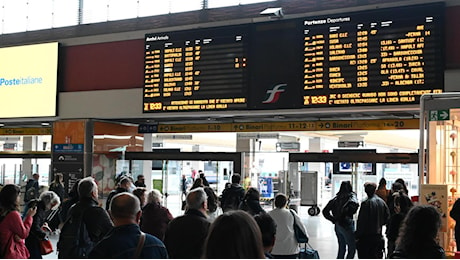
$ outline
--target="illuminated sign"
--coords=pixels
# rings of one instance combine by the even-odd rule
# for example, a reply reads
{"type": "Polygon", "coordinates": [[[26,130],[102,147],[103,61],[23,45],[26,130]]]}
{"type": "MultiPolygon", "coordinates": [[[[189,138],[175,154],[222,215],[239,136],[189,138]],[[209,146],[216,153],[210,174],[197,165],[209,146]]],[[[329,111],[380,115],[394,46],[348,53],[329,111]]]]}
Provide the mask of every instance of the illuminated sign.
{"type": "Polygon", "coordinates": [[[247,27],[236,26],[229,28],[217,28],[194,31],[175,32],[163,34],[148,34],[145,38],[145,71],[143,96],[144,100],[143,112],[166,111],[194,111],[243,109],[247,108],[247,81],[247,27]]]}
{"type": "Polygon", "coordinates": [[[37,117],[56,116],[57,82],[58,58],[58,43],[49,43],[14,47],[0,48],[0,58],[2,62],[0,64],[0,94],[2,101],[0,104],[0,118],[33,117],[37,117]]]}
{"type": "Polygon", "coordinates": [[[443,16],[443,5],[420,6],[382,10],[374,10],[346,15],[337,15],[308,19],[304,20],[304,74],[303,94],[305,107],[332,106],[342,106],[408,104],[415,104],[419,103],[421,95],[428,93],[440,93],[444,90],[443,77],[443,16]]]}
{"type": "MultiPolygon", "coordinates": [[[[281,122],[259,123],[231,123],[219,124],[217,123],[211,124],[158,124],[158,133],[182,133],[205,132],[267,132],[290,131],[312,131],[335,130],[384,130],[407,129],[419,129],[419,119],[403,119],[401,120],[348,120],[326,121],[301,121],[281,122]]],[[[274,135],[265,135],[261,134],[257,135],[251,134],[246,134],[252,138],[272,138],[274,135]]]]}
{"type": "Polygon", "coordinates": [[[445,8],[443,3],[430,4],[373,10],[316,17],[307,17],[212,28],[149,34],[145,35],[145,73],[143,97],[143,112],[251,110],[382,105],[418,104],[421,96],[426,93],[441,93],[444,89],[443,33],[445,8]]]}
{"type": "Polygon", "coordinates": [[[0,128],[0,135],[51,135],[51,128],[0,128]]]}

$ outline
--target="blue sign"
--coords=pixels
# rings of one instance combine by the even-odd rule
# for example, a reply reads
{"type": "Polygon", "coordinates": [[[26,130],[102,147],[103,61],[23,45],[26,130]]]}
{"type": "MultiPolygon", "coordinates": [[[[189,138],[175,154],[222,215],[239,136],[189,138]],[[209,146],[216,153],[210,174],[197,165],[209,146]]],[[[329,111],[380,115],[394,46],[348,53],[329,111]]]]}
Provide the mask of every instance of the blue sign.
{"type": "Polygon", "coordinates": [[[272,178],[263,177],[259,177],[259,190],[262,198],[272,198],[274,197],[273,188],[273,183],[272,178]]]}
{"type": "Polygon", "coordinates": [[[84,151],[84,145],[82,144],[53,144],[53,146],[54,152],[58,152],[73,153],[83,153],[84,151]]]}

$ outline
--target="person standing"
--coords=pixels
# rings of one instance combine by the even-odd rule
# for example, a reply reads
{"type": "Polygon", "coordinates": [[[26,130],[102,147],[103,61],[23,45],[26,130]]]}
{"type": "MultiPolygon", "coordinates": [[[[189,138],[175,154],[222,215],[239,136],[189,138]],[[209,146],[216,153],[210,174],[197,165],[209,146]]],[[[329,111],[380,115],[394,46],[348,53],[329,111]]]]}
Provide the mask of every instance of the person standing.
{"type": "Polygon", "coordinates": [[[260,195],[259,191],[255,188],[254,187],[250,187],[246,192],[245,196],[242,203],[240,205],[239,209],[240,209],[249,213],[250,215],[254,216],[258,214],[265,213],[265,210],[261,207],[260,202],[260,195]]]}
{"type": "Polygon", "coordinates": [[[335,197],[328,202],[322,213],[324,217],[333,223],[338,242],[338,250],[337,259],[341,259],[345,258],[345,253],[347,253],[346,258],[350,259],[354,258],[356,251],[356,245],[354,233],[355,231],[353,216],[357,211],[359,207],[357,196],[352,190],[352,186],[350,181],[343,181],[338,192],[335,197]]]}
{"type": "Polygon", "coordinates": [[[308,235],[306,229],[298,215],[293,210],[287,209],[288,197],[284,194],[280,193],[275,196],[274,203],[276,208],[268,212],[275,222],[277,227],[276,230],[276,239],[271,253],[274,258],[285,259],[294,259],[298,257],[299,251],[299,245],[296,239],[294,229],[294,224],[300,227],[304,233],[308,235]]]}
{"type": "Polygon", "coordinates": [[[381,259],[384,254],[384,249],[385,242],[382,236],[382,228],[387,222],[389,218],[389,210],[384,200],[375,194],[377,185],[375,183],[367,182],[364,185],[364,189],[368,197],[361,204],[359,211],[357,222],[357,226],[355,234],[357,241],[356,245],[358,253],[358,257],[361,259],[381,259]]]}
{"type": "Polygon", "coordinates": [[[396,244],[396,249],[390,257],[390,258],[433,259],[442,259],[446,258],[445,251],[438,243],[436,239],[441,225],[441,216],[435,207],[428,205],[416,205],[410,209],[402,224],[396,244]]]}
{"type": "Polygon", "coordinates": [[[110,207],[110,204],[111,200],[116,194],[124,192],[129,192],[130,188],[131,188],[132,182],[131,178],[124,176],[122,177],[121,177],[118,183],[118,187],[116,189],[111,191],[108,196],[106,201],[106,205],[105,209],[108,211],[110,207]]]}
{"type": "Polygon", "coordinates": [[[201,170],[199,170],[199,178],[203,179],[202,180],[202,182],[203,186],[208,187],[210,186],[208,181],[205,176],[205,173],[201,170]]]}
{"type": "Polygon", "coordinates": [[[185,174],[183,174],[181,178],[181,183],[180,187],[181,191],[181,198],[182,202],[184,200],[187,193],[187,180],[185,174]]]}
{"type": "Polygon", "coordinates": [[[40,176],[38,173],[34,173],[32,176],[32,178],[28,180],[28,181],[25,188],[25,192],[24,201],[26,205],[30,200],[34,199],[38,199],[39,195],[39,180],[40,176]]]}
{"type": "Polygon", "coordinates": [[[152,235],[144,233],[144,239],[138,223],[139,223],[142,213],[139,200],[135,195],[127,192],[117,194],[113,197],[109,212],[114,224],[114,228],[100,241],[94,247],[90,253],[88,258],[99,259],[127,259],[131,258],[142,259],[164,259],[169,258],[164,244],[158,238],[152,235]],[[140,249],[138,250],[138,245],[140,249]]]}
{"type": "Polygon", "coordinates": [[[224,213],[225,212],[231,210],[235,210],[239,209],[240,204],[243,200],[245,194],[245,190],[244,189],[240,184],[241,178],[239,174],[234,174],[231,179],[231,183],[230,187],[224,189],[221,196],[221,207],[224,213]]]}
{"type": "Polygon", "coordinates": [[[390,190],[386,188],[387,183],[386,179],[382,177],[379,182],[379,184],[375,193],[378,196],[385,201],[386,204],[388,197],[390,193],[390,190]]]}
{"type": "Polygon", "coordinates": [[[58,247],[58,258],[85,258],[97,242],[98,242],[112,229],[113,225],[106,210],[98,206],[98,189],[97,185],[92,177],[86,177],[79,181],[78,185],[79,201],[70,208],[68,214],[69,217],[62,227],[57,247],[58,247]],[[79,246],[79,248],[74,248],[75,241],[80,240],[84,236],[77,237],[72,226],[78,223],[82,223],[86,228],[89,241],[85,241],[85,244],[79,246]]]}
{"type": "Polygon", "coordinates": [[[23,221],[19,212],[20,192],[20,188],[13,184],[6,184],[0,192],[0,249],[2,253],[2,258],[9,259],[29,259],[30,254],[23,240],[30,235],[29,234],[33,222],[33,218],[38,208],[34,207],[29,209],[26,214],[23,221]]]}
{"type": "Polygon", "coordinates": [[[276,229],[277,227],[275,222],[272,217],[268,214],[264,213],[256,215],[255,214],[254,218],[258,225],[261,231],[262,239],[262,241],[264,249],[265,258],[268,259],[272,259],[273,257],[271,254],[274,244],[276,240],[276,229]]]}
{"type": "Polygon", "coordinates": [[[217,217],[210,227],[208,235],[205,242],[202,259],[220,259],[224,258],[231,259],[264,259],[264,251],[262,241],[262,237],[260,229],[252,216],[245,212],[240,210],[227,212],[217,217]]]}
{"type": "Polygon", "coordinates": [[[142,217],[140,222],[140,226],[142,231],[147,233],[153,235],[163,241],[167,227],[173,218],[173,217],[168,208],[162,206],[162,195],[159,190],[154,189],[148,193],[147,198],[147,203],[142,210],[142,217]]]}
{"type": "Polygon", "coordinates": [[[211,224],[206,215],[207,207],[207,196],[203,188],[201,187],[190,190],[186,197],[187,209],[184,215],[174,218],[169,224],[166,231],[164,241],[170,258],[193,258],[197,259],[201,257],[203,252],[203,248],[210,224],[211,224]]]}
{"type": "Polygon", "coordinates": [[[395,244],[399,234],[399,230],[403,221],[407,214],[409,210],[413,207],[413,203],[407,195],[401,190],[394,195],[394,204],[395,214],[391,216],[388,222],[387,228],[386,230],[388,254],[389,256],[395,249],[395,244]]]}
{"type": "Polygon", "coordinates": [[[63,177],[62,173],[56,173],[54,177],[54,179],[49,188],[49,191],[52,191],[56,193],[59,197],[61,202],[63,202],[66,196],[65,195],[65,190],[63,182],[63,177]]]}
{"type": "Polygon", "coordinates": [[[50,210],[59,206],[60,202],[59,196],[55,193],[51,191],[44,191],[40,196],[38,200],[33,200],[29,201],[29,208],[37,207],[37,212],[34,216],[32,226],[29,235],[25,241],[26,246],[28,249],[30,254],[30,258],[35,259],[41,259],[42,257],[40,249],[40,241],[43,240],[48,239],[47,234],[44,230],[51,231],[46,220],[46,215],[50,210]]]}
{"type": "Polygon", "coordinates": [[[145,180],[145,176],[141,174],[137,176],[137,179],[134,184],[137,187],[144,187],[144,188],[146,187],[145,180]]]}

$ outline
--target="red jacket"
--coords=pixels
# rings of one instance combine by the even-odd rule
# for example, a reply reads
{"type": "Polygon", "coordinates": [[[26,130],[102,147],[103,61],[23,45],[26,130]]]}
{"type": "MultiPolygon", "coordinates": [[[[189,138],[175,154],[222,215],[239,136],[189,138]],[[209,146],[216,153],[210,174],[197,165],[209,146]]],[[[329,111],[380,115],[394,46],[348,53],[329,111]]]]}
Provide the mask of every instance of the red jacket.
{"type": "Polygon", "coordinates": [[[5,253],[4,258],[9,259],[27,259],[30,255],[28,250],[25,245],[24,239],[28,237],[31,226],[33,221],[33,217],[27,216],[23,221],[19,212],[17,211],[12,211],[6,215],[6,216],[0,223],[0,250],[2,250],[1,254],[5,253]],[[16,241],[13,236],[16,235],[20,237],[20,241],[16,241]]]}

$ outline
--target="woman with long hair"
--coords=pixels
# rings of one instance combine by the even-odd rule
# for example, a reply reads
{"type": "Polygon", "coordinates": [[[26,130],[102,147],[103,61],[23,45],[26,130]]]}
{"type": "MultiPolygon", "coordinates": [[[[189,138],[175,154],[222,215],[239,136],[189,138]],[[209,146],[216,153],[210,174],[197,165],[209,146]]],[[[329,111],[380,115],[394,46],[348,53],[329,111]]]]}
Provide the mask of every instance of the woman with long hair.
{"type": "Polygon", "coordinates": [[[424,258],[433,259],[446,258],[443,248],[437,243],[436,238],[441,225],[441,216],[437,209],[430,205],[418,205],[411,208],[404,220],[400,229],[399,236],[396,242],[396,249],[390,257],[393,258],[411,258],[419,259],[424,258]]]}
{"type": "Polygon", "coordinates": [[[411,208],[413,207],[413,204],[409,197],[401,190],[394,195],[394,204],[395,214],[389,219],[386,231],[387,240],[387,247],[389,255],[394,252],[396,239],[398,238],[399,230],[402,222],[411,208]]]}
{"type": "Polygon", "coordinates": [[[265,210],[261,207],[260,202],[260,195],[259,191],[255,188],[254,187],[250,187],[246,192],[243,200],[239,208],[239,209],[243,210],[247,212],[251,215],[254,216],[261,213],[265,213],[265,210]]]}
{"type": "Polygon", "coordinates": [[[345,253],[347,252],[346,258],[350,259],[354,258],[356,251],[356,244],[354,232],[355,232],[355,227],[353,219],[353,215],[358,211],[359,203],[355,193],[352,190],[352,186],[350,181],[342,181],[339,191],[334,198],[329,201],[323,211],[323,216],[334,224],[334,227],[338,242],[338,250],[337,259],[341,259],[345,258],[345,253]]]}
{"type": "Polygon", "coordinates": [[[217,217],[211,225],[204,245],[203,256],[202,258],[209,259],[261,259],[265,258],[261,232],[256,222],[252,216],[245,212],[240,210],[235,210],[233,211],[229,211],[217,217]]]}
{"type": "Polygon", "coordinates": [[[30,254],[25,244],[24,240],[29,234],[33,222],[33,218],[38,208],[35,207],[28,210],[23,221],[19,212],[20,190],[16,185],[10,184],[6,184],[0,192],[0,249],[2,253],[2,257],[6,259],[29,259],[30,254]]]}

